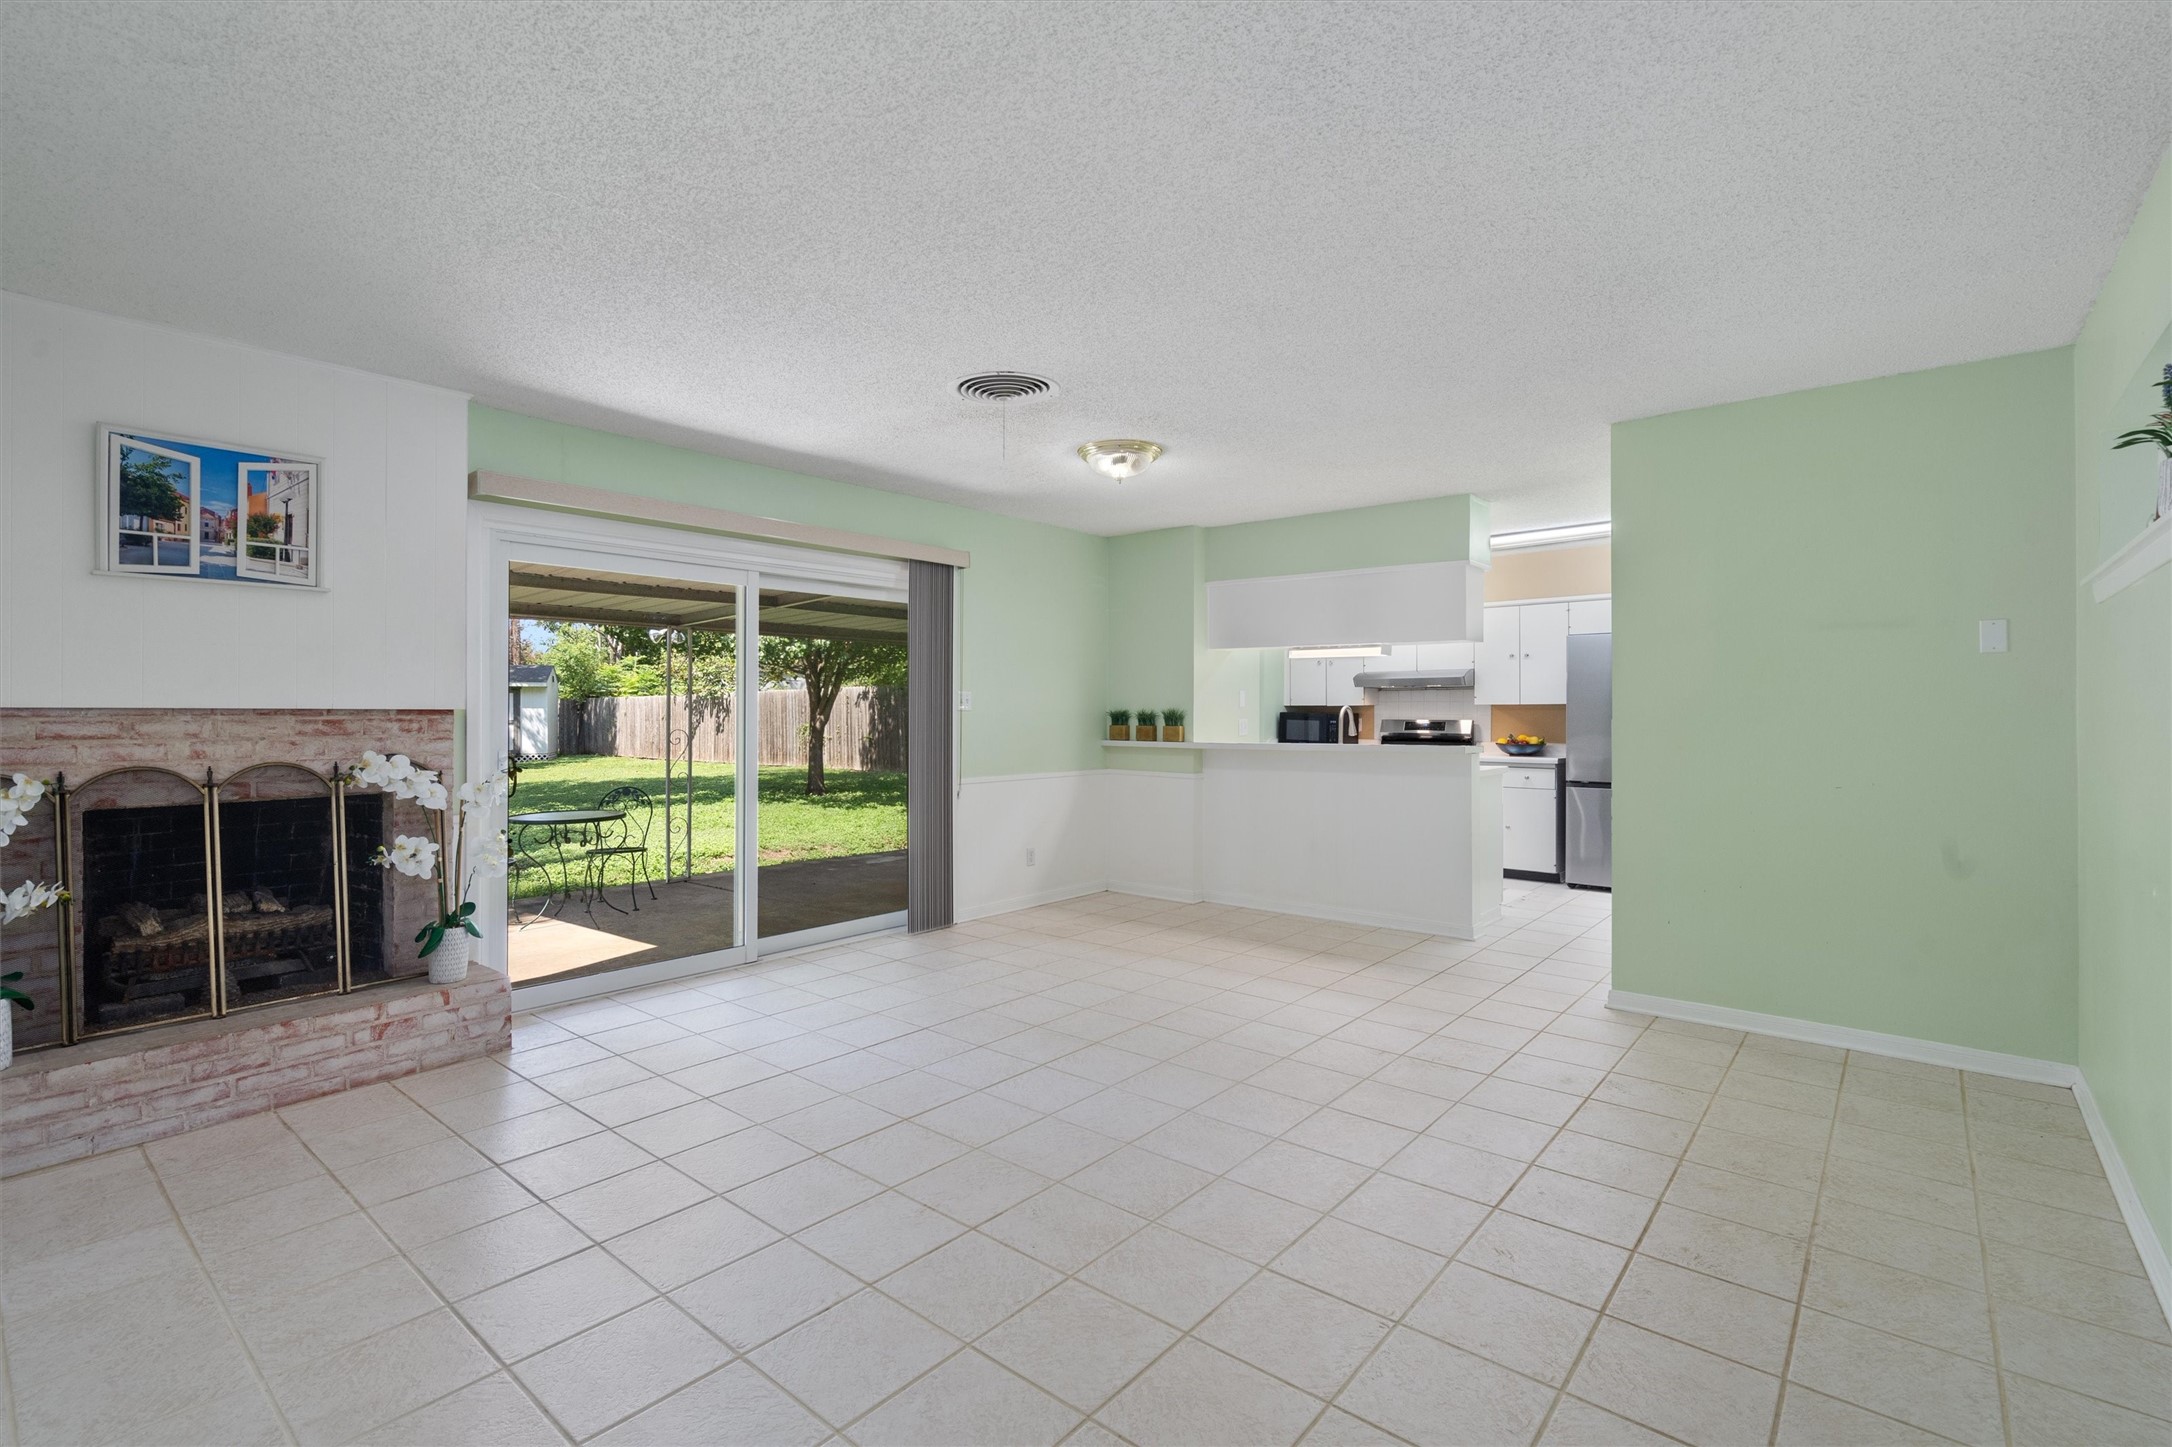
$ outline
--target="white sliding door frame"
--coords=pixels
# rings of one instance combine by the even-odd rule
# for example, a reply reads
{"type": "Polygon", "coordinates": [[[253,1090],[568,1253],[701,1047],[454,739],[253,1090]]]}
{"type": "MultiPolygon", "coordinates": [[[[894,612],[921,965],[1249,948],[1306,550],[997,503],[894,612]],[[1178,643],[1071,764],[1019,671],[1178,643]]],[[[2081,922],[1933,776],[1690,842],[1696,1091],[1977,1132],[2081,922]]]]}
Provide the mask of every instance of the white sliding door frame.
{"type": "MultiPolygon", "coordinates": [[[[515,561],[588,568],[632,575],[726,584],[739,588],[738,645],[741,662],[758,658],[758,609],[762,588],[814,591],[884,601],[906,601],[906,572],[904,561],[828,552],[623,521],[495,504],[470,504],[468,536],[469,671],[464,757],[466,778],[481,777],[505,766],[507,731],[496,722],[506,705],[505,642],[510,621],[509,574],[515,561]]],[[[736,942],[726,948],[562,980],[546,980],[516,987],[515,1009],[527,1009],[745,964],[758,956],[902,926],[903,912],[763,940],[759,939],[758,828],[759,669],[740,667],[735,702],[737,770],[733,911],[736,942]]],[[[504,892],[491,888],[477,904],[480,963],[504,972],[509,964],[504,892]]]]}

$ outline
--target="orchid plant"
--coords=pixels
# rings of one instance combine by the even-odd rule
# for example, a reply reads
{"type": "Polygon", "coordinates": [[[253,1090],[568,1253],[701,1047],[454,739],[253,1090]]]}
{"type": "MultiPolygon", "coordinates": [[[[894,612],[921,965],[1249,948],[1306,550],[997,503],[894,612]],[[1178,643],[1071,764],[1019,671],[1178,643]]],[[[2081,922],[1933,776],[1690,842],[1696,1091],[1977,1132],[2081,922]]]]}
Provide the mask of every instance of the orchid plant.
{"type": "MultiPolygon", "coordinates": [[[[27,820],[30,812],[44,796],[48,787],[44,782],[16,772],[0,797],[0,846],[4,846],[27,820]]],[[[25,880],[12,890],[0,895],[0,928],[68,899],[67,892],[57,885],[25,880]]],[[[14,971],[0,976],[0,1001],[26,1011],[35,1010],[34,1001],[12,985],[24,978],[23,971],[14,971]]]]}
{"type": "Polygon", "coordinates": [[[360,764],[346,772],[347,783],[379,789],[397,798],[410,800],[440,816],[436,839],[396,834],[391,845],[380,847],[372,862],[411,877],[433,880],[438,893],[438,917],[415,935],[424,958],[436,951],[450,932],[461,931],[478,938],[482,935],[473,920],[476,905],[472,895],[479,878],[503,874],[507,860],[506,837],[501,829],[477,839],[507,796],[507,778],[503,771],[449,791],[435,771],[418,768],[404,755],[365,751],[360,764]]]}

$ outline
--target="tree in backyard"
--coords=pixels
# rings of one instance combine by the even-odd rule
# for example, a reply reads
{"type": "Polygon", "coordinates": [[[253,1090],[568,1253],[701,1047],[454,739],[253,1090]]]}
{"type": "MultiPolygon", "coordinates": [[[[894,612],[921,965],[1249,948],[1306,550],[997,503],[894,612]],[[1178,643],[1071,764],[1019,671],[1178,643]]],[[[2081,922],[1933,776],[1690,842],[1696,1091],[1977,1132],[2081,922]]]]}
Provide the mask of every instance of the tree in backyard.
{"type": "Polygon", "coordinates": [[[186,511],[186,500],[174,480],[182,465],[176,460],[132,449],[124,449],[121,467],[120,514],[140,519],[145,523],[181,521],[186,511]]]}
{"type": "Polygon", "coordinates": [[[801,682],[808,695],[806,794],[817,797],[826,793],[823,756],[826,729],[840,690],[847,685],[903,687],[907,676],[906,649],[901,645],[811,638],[765,637],[761,641],[761,674],[766,683],[781,683],[795,679],[801,682]]]}
{"type": "Polygon", "coordinates": [[[524,634],[522,621],[516,618],[508,621],[508,665],[513,666],[533,665],[536,661],[536,650],[524,634]]]}
{"type": "Polygon", "coordinates": [[[550,643],[538,652],[537,658],[555,669],[561,698],[575,702],[624,693],[621,667],[601,629],[593,625],[575,623],[558,627],[550,643]]]}

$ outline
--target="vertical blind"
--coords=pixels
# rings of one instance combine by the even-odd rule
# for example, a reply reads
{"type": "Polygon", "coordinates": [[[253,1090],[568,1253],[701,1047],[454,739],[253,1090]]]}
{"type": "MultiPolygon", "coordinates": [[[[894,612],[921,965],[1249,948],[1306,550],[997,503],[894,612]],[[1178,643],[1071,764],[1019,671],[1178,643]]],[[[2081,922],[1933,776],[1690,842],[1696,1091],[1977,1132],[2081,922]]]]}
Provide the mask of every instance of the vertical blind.
{"type": "Polygon", "coordinates": [[[944,928],[954,923],[953,810],[955,793],[952,736],[954,724],[954,566],[913,560],[908,562],[908,931],[917,932],[944,928]]]}

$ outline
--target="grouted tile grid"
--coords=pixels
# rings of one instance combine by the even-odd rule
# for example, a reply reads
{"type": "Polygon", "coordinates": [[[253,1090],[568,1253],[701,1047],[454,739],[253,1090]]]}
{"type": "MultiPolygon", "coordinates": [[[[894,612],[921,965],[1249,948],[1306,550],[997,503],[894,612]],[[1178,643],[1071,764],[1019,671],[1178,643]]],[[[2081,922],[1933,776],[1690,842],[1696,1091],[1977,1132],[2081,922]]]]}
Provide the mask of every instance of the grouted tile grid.
{"type": "Polygon", "coordinates": [[[510,1058],[470,1062],[0,1184],[8,1441],[1033,1442],[2172,1441],[2172,1344],[2068,1092],[1607,1011],[1608,900],[1545,886],[1515,886],[1505,921],[1478,944],[1107,894],[913,938],[890,936],[520,1017],[510,1058]]]}

